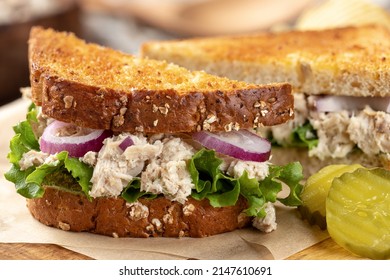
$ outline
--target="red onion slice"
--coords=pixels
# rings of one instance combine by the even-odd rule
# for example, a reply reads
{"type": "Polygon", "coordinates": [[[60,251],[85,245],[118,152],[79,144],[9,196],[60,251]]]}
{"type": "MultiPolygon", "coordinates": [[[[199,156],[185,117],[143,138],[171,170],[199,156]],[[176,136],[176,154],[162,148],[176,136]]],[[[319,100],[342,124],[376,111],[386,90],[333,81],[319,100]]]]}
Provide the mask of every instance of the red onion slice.
{"type": "Polygon", "coordinates": [[[70,157],[82,157],[89,151],[98,152],[103,145],[103,140],[112,135],[111,132],[104,130],[82,129],[74,125],[55,120],[46,127],[40,139],[40,150],[46,153],[53,154],[63,151],[68,151],[70,157]],[[78,132],[74,134],[71,132],[78,132]],[[65,133],[68,135],[63,135],[65,133]]]}
{"type": "Polygon", "coordinates": [[[324,96],[316,96],[314,100],[317,111],[322,112],[337,112],[343,110],[351,111],[356,110],[363,110],[367,104],[369,106],[376,111],[381,111],[385,112],[390,113],[390,97],[365,97],[343,96],[338,96],[326,95],[324,96]]]}
{"type": "Polygon", "coordinates": [[[119,148],[123,151],[124,151],[130,146],[134,145],[134,142],[130,136],[127,136],[126,138],[122,140],[123,141],[119,144],[119,148]]]}
{"type": "Polygon", "coordinates": [[[223,132],[213,133],[205,131],[197,132],[193,134],[193,139],[199,142],[203,146],[209,149],[213,149],[217,152],[242,160],[249,161],[263,162],[269,159],[271,150],[271,144],[268,140],[246,130],[238,130],[240,131],[223,132]]]}

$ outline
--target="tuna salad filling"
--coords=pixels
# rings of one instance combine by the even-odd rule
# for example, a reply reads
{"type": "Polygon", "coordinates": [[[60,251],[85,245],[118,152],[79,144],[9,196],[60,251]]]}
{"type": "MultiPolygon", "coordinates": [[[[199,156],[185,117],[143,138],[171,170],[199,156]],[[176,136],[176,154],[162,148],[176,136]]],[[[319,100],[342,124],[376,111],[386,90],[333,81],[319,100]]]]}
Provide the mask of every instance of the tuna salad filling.
{"type": "MultiPolygon", "coordinates": [[[[329,158],[344,158],[353,151],[358,149],[370,157],[374,157],[380,155],[387,155],[390,159],[390,114],[386,108],[378,107],[380,102],[379,98],[341,97],[308,96],[297,92],[294,97],[295,103],[295,116],[294,120],[284,124],[273,127],[260,129],[259,133],[271,139],[274,144],[289,147],[307,147],[309,150],[309,156],[317,157],[322,160],[329,158]],[[326,103],[321,100],[326,98],[331,100],[332,98],[336,99],[331,105],[327,99],[326,103]]],[[[382,103],[387,103],[384,99],[382,103]]]]}
{"type": "Polygon", "coordinates": [[[288,206],[297,206],[301,204],[300,195],[302,188],[300,182],[303,178],[301,165],[297,162],[282,166],[272,164],[267,150],[260,150],[267,146],[264,139],[253,132],[245,131],[227,132],[223,135],[215,135],[209,132],[195,138],[193,134],[161,134],[145,135],[141,133],[118,133],[83,128],[46,118],[41,114],[39,107],[31,106],[27,116],[27,120],[14,127],[15,135],[10,144],[11,151],[8,157],[13,166],[6,176],[9,181],[14,182],[18,193],[28,198],[38,198],[43,196],[45,188],[49,187],[84,195],[91,200],[101,197],[121,197],[131,204],[136,203],[141,196],[151,199],[160,196],[184,204],[189,197],[199,200],[207,199],[213,207],[234,206],[240,196],[246,198],[248,207],[243,214],[253,217],[253,225],[261,230],[268,232],[276,229],[274,203],[279,202],[288,206]],[[234,141],[240,142],[244,139],[249,150],[233,156],[229,155],[231,149],[240,151],[240,143],[234,146],[234,141]],[[220,147],[220,142],[226,138],[231,141],[220,147]],[[289,191],[281,197],[283,186],[289,191]],[[249,158],[254,160],[241,159],[242,153],[249,158]],[[227,144],[229,152],[221,153],[227,144]],[[217,149],[207,148],[210,143],[217,149]],[[257,145],[263,146],[257,153],[257,145]],[[232,132],[233,136],[225,135],[232,132]]]}

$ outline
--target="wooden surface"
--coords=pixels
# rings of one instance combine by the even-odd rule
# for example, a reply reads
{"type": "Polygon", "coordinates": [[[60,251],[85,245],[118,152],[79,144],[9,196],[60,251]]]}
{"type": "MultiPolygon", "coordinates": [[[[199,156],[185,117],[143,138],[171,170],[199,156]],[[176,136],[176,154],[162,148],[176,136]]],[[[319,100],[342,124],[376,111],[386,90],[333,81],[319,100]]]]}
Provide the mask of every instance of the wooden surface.
{"type": "Polygon", "coordinates": [[[87,260],[91,258],[64,248],[57,245],[49,244],[20,243],[0,243],[0,259],[3,260],[87,260]]]}
{"type": "MultiPolygon", "coordinates": [[[[0,260],[90,260],[91,258],[86,256],[61,247],[57,245],[47,244],[14,243],[0,243],[0,260]]],[[[348,260],[363,259],[350,253],[336,244],[333,240],[329,238],[302,251],[295,254],[287,259],[292,260],[348,260]]]]}

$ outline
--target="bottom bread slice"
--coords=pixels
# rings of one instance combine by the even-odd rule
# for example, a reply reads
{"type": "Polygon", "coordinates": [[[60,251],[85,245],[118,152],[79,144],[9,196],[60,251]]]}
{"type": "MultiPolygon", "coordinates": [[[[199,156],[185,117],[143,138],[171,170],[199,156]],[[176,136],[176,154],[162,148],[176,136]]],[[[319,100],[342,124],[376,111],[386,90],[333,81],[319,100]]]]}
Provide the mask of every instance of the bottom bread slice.
{"type": "Polygon", "coordinates": [[[204,237],[235,230],[250,225],[251,218],[245,215],[242,211],[248,207],[245,199],[240,197],[235,206],[213,208],[206,199],[200,201],[190,198],[183,204],[160,197],[153,199],[140,198],[136,203],[127,203],[123,198],[102,197],[89,201],[85,196],[62,191],[54,188],[46,187],[43,198],[33,199],[27,199],[27,206],[34,218],[46,225],[68,231],[83,232],[88,232],[116,237],[155,237],[159,236],[168,237],[204,237]]]}

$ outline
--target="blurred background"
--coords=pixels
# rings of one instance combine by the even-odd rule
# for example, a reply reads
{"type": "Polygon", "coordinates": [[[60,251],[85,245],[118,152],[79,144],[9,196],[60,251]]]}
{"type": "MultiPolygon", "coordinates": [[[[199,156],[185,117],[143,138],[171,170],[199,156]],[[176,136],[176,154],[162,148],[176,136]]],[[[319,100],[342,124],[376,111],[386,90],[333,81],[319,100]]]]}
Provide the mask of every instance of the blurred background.
{"type": "Polygon", "coordinates": [[[373,23],[381,24],[390,28],[390,0],[166,0],[162,1],[154,0],[0,0],[0,106],[21,97],[20,88],[29,85],[27,51],[27,42],[31,26],[40,25],[74,33],[85,40],[137,55],[141,43],[150,40],[163,40],[204,36],[213,36],[271,31],[281,31],[291,29],[316,29],[339,26],[373,23]]]}

